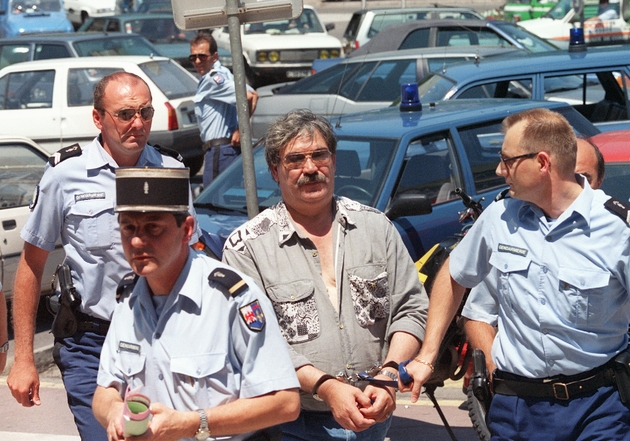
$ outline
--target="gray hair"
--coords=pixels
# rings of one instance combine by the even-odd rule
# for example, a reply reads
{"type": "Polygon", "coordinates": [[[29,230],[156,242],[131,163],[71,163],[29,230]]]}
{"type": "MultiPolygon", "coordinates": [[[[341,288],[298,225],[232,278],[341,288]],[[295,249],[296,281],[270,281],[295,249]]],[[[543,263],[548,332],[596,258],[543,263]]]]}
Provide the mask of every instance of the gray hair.
{"type": "Polygon", "coordinates": [[[313,139],[317,131],[323,137],[330,152],[334,155],[336,152],[337,142],[331,125],[329,121],[307,109],[296,109],[279,118],[271,125],[267,131],[265,139],[265,155],[268,166],[271,169],[275,168],[280,162],[280,152],[292,142],[298,138],[302,138],[313,139]]]}

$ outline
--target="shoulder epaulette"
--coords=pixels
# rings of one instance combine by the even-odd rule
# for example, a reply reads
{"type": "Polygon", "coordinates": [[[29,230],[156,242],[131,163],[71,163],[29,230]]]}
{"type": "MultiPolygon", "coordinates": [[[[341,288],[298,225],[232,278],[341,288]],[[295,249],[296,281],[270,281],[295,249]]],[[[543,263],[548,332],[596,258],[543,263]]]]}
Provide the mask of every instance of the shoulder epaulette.
{"type": "Polygon", "coordinates": [[[614,214],[618,216],[630,227],[630,205],[627,204],[613,197],[609,198],[604,204],[605,208],[614,214]]]}
{"type": "Polygon", "coordinates": [[[155,149],[162,155],[167,156],[169,156],[175,159],[180,162],[184,161],[183,157],[177,151],[173,149],[166,148],[156,144],[156,145],[151,146],[155,149]]]}
{"type": "Polygon", "coordinates": [[[495,196],[494,201],[499,201],[510,197],[509,192],[509,188],[507,188],[502,191],[495,196]]]}
{"type": "Polygon", "coordinates": [[[65,160],[69,158],[82,155],[82,150],[79,145],[80,144],[76,143],[70,146],[66,147],[59,150],[51,156],[49,157],[48,161],[50,165],[54,167],[65,160]]]}
{"type": "Polygon", "coordinates": [[[130,272],[123,277],[119,283],[116,292],[116,298],[117,302],[122,302],[125,298],[129,296],[133,290],[138,280],[138,276],[134,272],[130,272]]]}
{"type": "Polygon", "coordinates": [[[225,287],[231,296],[235,297],[247,289],[247,285],[240,275],[234,271],[226,268],[215,268],[208,277],[208,281],[218,283],[225,287]]]}

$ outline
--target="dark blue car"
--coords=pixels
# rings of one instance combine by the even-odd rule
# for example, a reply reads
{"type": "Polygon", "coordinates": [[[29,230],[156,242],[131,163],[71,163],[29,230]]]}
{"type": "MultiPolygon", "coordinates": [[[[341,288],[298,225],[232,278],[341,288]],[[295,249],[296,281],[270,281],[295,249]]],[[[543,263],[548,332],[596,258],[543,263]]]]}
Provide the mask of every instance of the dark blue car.
{"type": "MultiPolygon", "coordinates": [[[[565,115],[578,134],[592,136],[599,133],[598,129],[568,104],[526,100],[466,100],[425,103],[421,111],[405,112],[393,107],[338,117],[332,121],[338,141],[336,157],[335,192],[385,212],[397,227],[414,261],[420,257],[434,244],[460,231],[459,213],[464,208],[454,189],[461,188],[475,199],[483,197],[485,207],[506,184],[495,172],[503,139],[500,123],[507,115],[535,107],[550,108],[565,115]]],[[[240,158],[200,194],[194,203],[201,228],[224,241],[233,230],[247,220],[246,201],[242,164],[240,158]]],[[[281,198],[280,189],[269,173],[261,146],[253,150],[259,206],[263,209],[277,203],[281,198]]]]}

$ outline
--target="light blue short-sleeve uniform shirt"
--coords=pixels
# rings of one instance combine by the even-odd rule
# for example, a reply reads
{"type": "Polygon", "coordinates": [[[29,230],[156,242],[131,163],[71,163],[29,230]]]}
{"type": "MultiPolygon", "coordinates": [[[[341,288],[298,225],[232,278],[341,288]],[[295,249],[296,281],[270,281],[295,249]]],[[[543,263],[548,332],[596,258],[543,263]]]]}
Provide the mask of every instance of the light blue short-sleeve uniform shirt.
{"type": "MultiPolygon", "coordinates": [[[[232,270],[226,265],[191,250],[186,263],[158,317],[145,279],[140,277],[130,297],[117,305],[101,356],[98,384],[103,387],[116,387],[123,393],[127,386],[148,396],[153,401],[181,411],[215,407],[242,398],[251,398],[279,390],[299,388],[299,384],[270,302],[250,277],[240,275],[247,284],[247,290],[231,296],[223,285],[208,281],[208,275],[217,269],[232,270]]],[[[243,434],[226,439],[241,440],[248,436],[243,434]]]]}
{"type": "MultiPolygon", "coordinates": [[[[122,277],[131,270],[123,254],[115,206],[115,170],[118,166],[108,153],[103,149],[98,137],[82,149],[81,155],[70,157],[53,167],[48,164],[36,191],[30,215],[20,234],[23,240],[46,251],[52,251],[59,236],[66,255],[65,262],[70,266],[75,287],[82,298],[81,311],[89,315],[109,321],[116,302],[115,297],[117,286],[122,277]]],[[[136,166],[165,167],[180,168],[184,165],[174,158],[162,155],[153,147],[145,146],[136,166]]]]}
{"type": "Polygon", "coordinates": [[[624,221],[604,207],[604,203],[610,198],[600,190],[592,190],[585,179],[584,190],[558,219],[549,220],[537,206],[517,199],[507,198],[490,205],[451,254],[450,273],[461,286],[472,287],[484,281],[472,291],[462,314],[468,318],[498,325],[499,331],[493,343],[492,359],[500,370],[531,378],[544,378],[560,374],[569,375],[580,373],[602,365],[628,345],[628,325],[630,318],[630,229],[624,221]]]}

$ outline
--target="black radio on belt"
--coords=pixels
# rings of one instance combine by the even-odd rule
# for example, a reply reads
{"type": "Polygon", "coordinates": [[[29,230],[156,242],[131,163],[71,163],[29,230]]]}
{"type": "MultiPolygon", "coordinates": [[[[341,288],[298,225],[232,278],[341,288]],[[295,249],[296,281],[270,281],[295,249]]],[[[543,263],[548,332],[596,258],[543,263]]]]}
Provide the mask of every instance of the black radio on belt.
{"type": "Polygon", "coordinates": [[[77,293],[73,283],[70,268],[67,264],[62,264],[57,267],[53,284],[58,295],[58,308],[52,326],[52,332],[55,338],[65,338],[74,335],[77,331],[78,324],[75,312],[81,303],[81,296],[77,293]]]}

